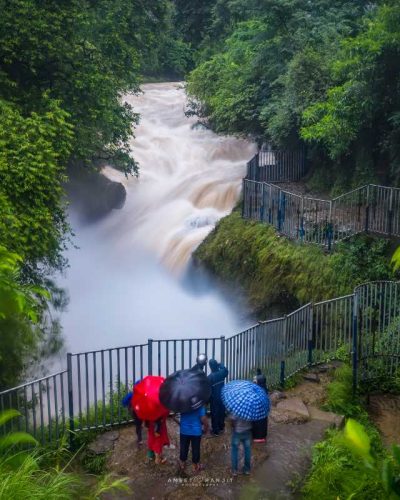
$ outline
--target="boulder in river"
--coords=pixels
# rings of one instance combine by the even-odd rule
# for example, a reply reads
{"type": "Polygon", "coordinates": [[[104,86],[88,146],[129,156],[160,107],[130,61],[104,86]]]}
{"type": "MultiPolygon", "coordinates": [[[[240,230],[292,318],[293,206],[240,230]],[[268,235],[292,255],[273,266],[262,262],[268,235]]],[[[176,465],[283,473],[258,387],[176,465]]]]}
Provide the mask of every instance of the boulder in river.
{"type": "Polygon", "coordinates": [[[100,172],[94,169],[89,169],[82,167],[72,167],[68,171],[69,180],[66,186],[67,194],[73,208],[85,219],[94,220],[102,217],[114,209],[121,209],[124,205],[126,198],[126,189],[122,183],[110,179],[100,172]]]}

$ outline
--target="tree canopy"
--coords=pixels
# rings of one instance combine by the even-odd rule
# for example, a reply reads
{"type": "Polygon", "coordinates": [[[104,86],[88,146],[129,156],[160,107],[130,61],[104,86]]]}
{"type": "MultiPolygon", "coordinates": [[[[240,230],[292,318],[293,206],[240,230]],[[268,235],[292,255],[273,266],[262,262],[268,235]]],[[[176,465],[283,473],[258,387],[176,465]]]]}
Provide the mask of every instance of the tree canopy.
{"type": "Polygon", "coordinates": [[[362,0],[355,1],[343,0],[306,2],[298,0],[219,0],[214,4],[209,31],[200,44],[200,62],[189,76],[188,89],[194,100],[194,109],[218,131],[252,134],[261,142],[267,142],[282,148],[298,148],[307,143],[309,158],[321,179],[325,178],[325,185],[337,190],[378,179],[386,183],[400,183],[399,149],[400,75],[400,4],[395,1],[372,3],[362,0]],[[214,41],[212,45],[207,42],[211,35],[214,41]]]}
{"type": "Polygon", "coordinates": [[[168,0],[114,0],[69,0],[0,0],[0,267],[0,385],[16,380],[25,364],[26,353],[30,352],[33,358],[40,347],[40,340],[58,327],[46,312],[50,294],[40,296],[35,324],[32,315],[23,309],[6,314],[2,311],[9,301],[3,292],[10,289],[10,275],[21,304],[28,286],[40,285],[53,290],[53,304],[60,298],[49,278],[52,272],[65,266],[63,252],[69,236],[63,185],[67,178],[68,165],[91,169],[107,162],[129,174],[137,172],[138,167],[131,153],[129,144],[138,116],[122,97],[128,93],[137,93],[144,73],[174,71],[179,75],[186,69],[186,47],[181,40],[173,37],[174,5],[168,0]],[[162,55],[168,43],[173,49],[164,62],[162,55]]]}

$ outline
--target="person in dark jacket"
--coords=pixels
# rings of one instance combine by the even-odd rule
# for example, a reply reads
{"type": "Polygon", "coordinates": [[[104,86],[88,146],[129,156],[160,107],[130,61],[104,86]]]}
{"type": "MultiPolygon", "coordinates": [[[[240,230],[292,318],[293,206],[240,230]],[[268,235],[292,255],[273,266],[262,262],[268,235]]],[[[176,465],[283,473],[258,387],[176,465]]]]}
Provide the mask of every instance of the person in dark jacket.
{"type": "MultiPolygon", "coordinates": [[[[268,416],[266,418],[253,422],[252,428],[253,442],[266,442],[266,439],[268,431],[268,416]]],[[[254,382],[262,388],[268,393],[268,389],[266,383],[266,378],[264,374],[262,374],[261,369],[258,368],[256,375],[254,378],[254,382]]]]}
{"type": "Polygon", "coordinates": [[[193,370],[199,370],[203,372],[204,372],[204,369],[207,363],[207,358],[206,354],[200,353],[196,358],[196,364],[190,369],[193,370]]]}
{"type": "Polygon", "coordinates": [[[212,435],[216,436],[223,432],[225,425],[225,409],[222,402],[221,393],[224,383],[224,381],[228,374],[228,369],[214,359],[210,359],[209,364],[211,372],[208,376],[208,378],[211,388],[210,408],[211,412],[212,435]]]}

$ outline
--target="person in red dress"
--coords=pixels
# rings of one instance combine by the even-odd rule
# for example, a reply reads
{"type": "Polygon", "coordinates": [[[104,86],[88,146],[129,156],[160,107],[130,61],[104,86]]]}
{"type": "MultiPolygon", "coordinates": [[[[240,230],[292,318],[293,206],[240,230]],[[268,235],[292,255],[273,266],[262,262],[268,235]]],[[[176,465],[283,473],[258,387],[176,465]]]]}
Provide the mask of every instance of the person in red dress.
{"type": "Polygon", "coordinates": [[[166,421],[166,417],[163,417],[156,421],[147,421],[148,431],[148,449],[155,454],[155,464],[162,464],[166,462],[166,458],[163,458],[162,453],[163,447],[170,444],[168,435],[166,421]]]}

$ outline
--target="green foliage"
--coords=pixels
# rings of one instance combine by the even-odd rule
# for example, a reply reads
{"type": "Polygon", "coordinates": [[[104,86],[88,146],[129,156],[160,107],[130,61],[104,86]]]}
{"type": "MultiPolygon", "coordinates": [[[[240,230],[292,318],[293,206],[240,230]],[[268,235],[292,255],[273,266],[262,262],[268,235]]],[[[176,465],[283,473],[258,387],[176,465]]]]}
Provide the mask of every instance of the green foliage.
{"type": "Polygon", "coordinates": [[[385,280],[395,279],[400,277],[400,273],[394,273],[390,263],[390,258],[391,250],[389,241],[379,238],[373,238],[366,235],[362,235],[349,241],[339,243],[331,258],[333,268],[338,280],[338,286],[344,289],[349,289],[357,284],[370,281],[385,280]]]}
{"type": "Polygon", "coordinates": [[[145,4],[117,0],[112,2],[101,0],[95,2],[74,0],[66,3],[53,1],[19,0],[13,3],[11,8],[6,7],[7,2],[3,0],[0,5],[3,15],[0,22],[0,59],[4,61],[0,75],[0,94],[3,98],[18,104],[28,115],[32,110],[39,111],[43,106],[43,93],[47,92],[50,98],[57,99],[69,116],[69,123],[75,128],[71,148],[72,157],[85,163],[96,161],[110,161],[125,171],[135,171],[136,165],[129,153],[129,140],[132,130],[132,124],[138,120],[131,108],[122,102],[121,97],[124,93],[138,91],[142,60],[149,54],[149,48],[156,38],[167,11],[167,2],[162,0],[149,0],[145,4]]]}
{"type": "Polygon", "coordinates": [[[315,446],[313,451],[312,468],[302,491],[304,499],[315,500],[323,498],[327,500],[347,499],[364,500],[383,500],[387,498],[378,471],[366,469],[359,457],[355,457],[343,441],[343,434],[338,431],[330,431],[326,439],[315,446]]]}
{"type": "Polygon", "coordinates": [[[398,2],[390,1],[385,4],[370,5],[366,0],[350,1],[343,0],[303,2],[296,0],[218,0],[212,10],[209,29],[197,32],[201,39],[200,65],[190,74],[188,89],[195,103],[193,111],[208,119],[214,130],[254,134],[261,142],[268,141],[279,147],[296,148],[303,139],[309,143],[308,154],[309,162],[329,189],[354,186],[380,178],[383,182],[398,181],[400,169],[399,163],[400,111],[399,91],[400,10],[398,2]]]}
{"type": "Polygon", "coordinates": [[[392,446],[393,454],[384,460],[383,464],[377,463],[374,457],[371,453],[370,438],[365,428],[359,423],[353,419],[349,419],[344,430],[344,441],[354,456],[361,458],[364,464],[366,470],[375,475],[378,473],[381,479],[385,493],[390,498],[400,498],[400,446],[396,445],[392,446]]]}
{"type": "Polygon", "coordinates": [[[62,247],[64,236],[68,229],[64,212],[62,183],[65,179],[63,166],[70,152],[72,135],[71,126],[67,123],[68,114],[61,110],[57,102],[46,98],[43,103],[45,107],[40,113],[32,112],[26,118],[16,106],[0,100],[0,111],[2,118],[0,125],[0,201],[2,213],[0,219],[0,244],[19,254],[34,267],[40,262],[58,268],[62,262],[60,254],[62,247]]]}
{"type": "Polygon", "coordinates": [[[361,139],[363,148],[371,154],[376,150],[383,154],[397,172],[397,139],[399,131],[397,118],[400,104],[397,91],[400,75],[399,55],[400,51],[400,8],[397,1],[378,7],[374,13],[364,17],[360,33],[356,36],[344,39],[334,61],[330,67],[331,83],[326,95],[320,100],[310,105],[303,113],[304,125],[301,132],[304,139],[322,142],[333,159],[349,153],[357,141],[361,139]]]}
{"type": "Polygon", "coordinates": [[[394,254],[392,258],[392,262],[395,270],[399,270],[400,268],[400,247],[398,247],[394,254]]]}
{"type": "MultiPolygon", "coordinates": [[[[0,500],[19,500],[23,498],[31,498],[39,500],[55,499],[66,500],[73,498],[81,498],[85,500],[92,500],[100,498],[104,494],[117,490],[129,492],[124,478],[116,480],[107,475],[98,478],[95,482],[91,481],[90,485],[86,479],[68,471],[75,458],[67,451],[62,443],[56,451],[51,452],[38,447],[30,451],[21,451],[22,446],[31,445],[37,445],[36,440],[28,434],[22,432],[5,434],[0,440],[0,500]]],[[[20,415],[16,410],[10,410],[0,413],[0,428],[6,424],[9,420],[20,415]]],[[[102,470],[98,469],[92,473],[100,474],[102,470]]]]}
{"type": "Polygon", "coordinates": [[[89,452],[85,452],[84,456],[81,458],[80,462],[84,468],[88,473],[96,475],[100,475],[104,473],[106,465],[107,459],[107,454],[94,454],[89,452]]]}
{"type": "MultiPolygon", "coordinates": [[[[369,393],[376,390],[385,392],[400,393],[400,367],[396,362],[398,355],[398,347],[400,344],[400,317],[394,319],[383,332],[376,335],[374,329],[365,335],[363,341],[365,345],[368,345],[369,352],[374,354],[369,356],[367,366],[363,368],[360,378],[360,386],[363,392],[369,393]]],[[[375,317],[373,321],[378,320],[375,317]]]]}
{"type": "Polygon", "coordinates": [[[185,0],[174,0],[176,11],[176,18],[175,23],[178,34],[182,36],[183,40],[196,48],[200,45],[211,25],[212,14],[212,10],[215,0],[193,0],[189,2],[185,0]]]}
{"type": "Polygon", "coordinates": [[[189,95],[203,102],[202,115],[206,115],[211,124],[216,131],[233,132],[251,132],[257,130],[257,122],[255,118],[254,101],[256,99],[257,87],[253,81],[255,76],[252,60],[261,48],[253,41],[262,32],[263,24],[255,20],[240,24],[235,32],[226,42],[227,50],[221,54],[217,54],[211,59],[197,68],[191,73],[187,88],[189,95]]]}
{"type": "MultiPolygon", "coordinates": [[[[63,187],[67,165],[100,166],[107,162],[128,173],[137,172],[137,165],[130,153],[130,141],[138,116],[123,99],[124,94],[138,92],[141,75],[146,65],[157,59],[156,70],[169,69],[181,73],[185,67],[186,48],[172,36],[172,9],[170,0],[149,0],[145,2],[73,0],[67,2],[30,0],[0,1],[0,165],[0,247],[19,255],[23,262],[22,270],[14,280],[14,290],[21,286],[19,298],[25,294],[23,283],[35,283],[54,290],[52,307],[60,306],[62,296],[49,280],[50,273],[67,265],[62,253],[68,241],[70,232],[65,213],[66,205],[63,187]],[[166,50],[173,52],[166,61],[166,50]]],[[[29,353],[33,359],[39,356],[39,345],[54,350],[59,346],[60,327],[48,312],[47,303],[49,297],[41,294],[39,308],[29,308],[29,314],[16,311],[0,318],[0,385],[14,383],[25,366],[29,353]],[[31,325],[33,313],[37,316],[36,326],[31,325]]]]}
{"type": "Polygon", "coordinates": [[[316,445],[313,451],[312,469],[303,488],[303,497],[311,500],[321,498],[335,500],[339,498],[347,499],[372,500],[388,499],[389,487],[395,485],[400,468],[393,468],[393,460],[383,447],[379,433],[369,420],[368,415],[360,401],[352,398],[352,374],[350,366],[344,365],[335,371],[333,380],[328,386],[328,396],[326,409],[351,417],[347,421],[344,431],[332,430],[327,433],[326,439],[316,445]]]}
{"type": "MultiPolygon", "coordinates": [[[[7,450],[13,447],[20,447],[25,445],[32,446],[37,445],[37,441],[31,435],[24,432],[15,432],[6,434],[0,437],[0,454],[4,454],[7,450]]],[[[19,412],[13,409],[9,409],[4,411],[0,413],[0,428],[5,426],[9,421],[15,418],[21,416],[19,412]]]]}
{"type": "Polygon", "coordinates": [[[358,417],[362,414],[365,415],[359,400],[353,396],[353,390],[352,386],[353,378],[352,370],[350,365],[345,364],[334,371],[334,380],[329,383],[327,387],[327,401],[325,405],[326,409],[347,417],[358,417]]]}
{"type": "Polygon", "coordinates": [[[43,301],[49,297],[49,293],[40,287],[20,284],[20,268],[22,260],[17,254],[8,252],[5,248],[0,246],[0,390],[11,386],[18,381],[20,375],[28,359],[32,359],[40,349],[40,342],[43,338],[43,331],[39,330],[37,324],[43,313],[43,301]]]}
{"type": "Polygon", "coordinates": [[[258,311],[264,310],[269,304],[286,302],[292,306],[352,293],[355,286],[371,279],[389,279],[393,276],[389,263],[386,244],[367,238],[355,239],[350,243],[340,246],[336,253],[328,255],[315,246],[304,246],[289,241],[285,238],[279,236],[272,227],[252,221],[244,221],[237,210],[220,221],[215,229],[200,246],[195,253],[195,258],[203,264],[224,281],[233,281],[245,289],[251,306],[258,311]]]}

